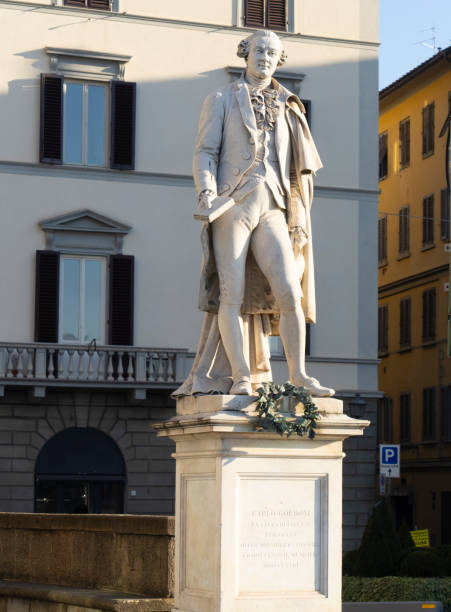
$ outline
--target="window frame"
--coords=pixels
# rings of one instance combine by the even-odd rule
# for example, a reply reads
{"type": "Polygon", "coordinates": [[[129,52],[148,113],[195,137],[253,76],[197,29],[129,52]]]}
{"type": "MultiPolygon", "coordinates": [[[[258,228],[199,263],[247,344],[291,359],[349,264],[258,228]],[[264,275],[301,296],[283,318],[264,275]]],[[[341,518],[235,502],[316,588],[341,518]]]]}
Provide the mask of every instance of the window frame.
{"type": "Polygon", "coordinates": [[[63,123],[62,130],[63,134],[62,139],[63,146],[62,155],[62,165],[67,167],[98,168],[103,169],[108,168],[111,150],[111,137],[109,128],[111,121],[111,88],[107,82],[69,78],[63,78],[63,123]],[[65,161],[64,157],[65,153],[66,131],[65,127],[66,107],[66,90],[69,83],[79,84],[82,85],[82,159],[81,163],[76,163],[65,161]],[[90,86],[102,86],[104,90],[104,156],[103,165],[91,164],[87,164],[88,134],[88,123],[89,119],[88,112],[88,90],[90,86]]]}
{"type": "Polygon", "coordinates": [[[400,337],[399,341],[401,349],[406,349],[411,347],[411,300],[410,296],[400,300],[400,337]]]}
{"type": "Polygon", "coordinates": [[[108,338],[108,319],[107,314],[109,306],[107,302],[107,297],[109,293],[107,284],[108,282],[108,256],[77,254],[69,254],[62,252],[60,253],[59,276],[59,306],[58,343],[63,345],[66,344],[76,344],[85,345],[90,343],[93,339],[87,341],[83,340],[85,320],[84,316],[85,296],[85,260],[101,261],[100,313],[101,316],[100,325],[101,338],[95,338],[97,344],[102,345],[106,344],[106,338],[108,338]],[[63,335],[64,295],[64,259],[75,259],[81,261],[80,270],[80,284],[79,293],[80,297],[79,320],[79,340],[64,340],[63,335]]]}
{"type": "Polygon", "coordinates": [[[61,0],[62,6],[69,8],[76,9],[80,9],[84,10],[86,9],[93,10],[97,10],[105,12],[112,12],[115,0],[109,0],[108,4],[109,4],[108,8],[98,7],[93,7],[89,4],[94,0],[81,0],[84,2],[84,6],[82,6],[75,0],[61,0]]]}
{"type": "Polygon", "coordinates": [[[434,239],[434,231],[435,217],[434,212],[435,205],[434,198],[434,194],[430,194],[423,197],[422,206],[422,248],[430,248],[435,246],[434,239]],[[430,211],[428,209],[430,205],[430,211]]]}
{"type": "Polygon", "coordinates": [[[252,0],[261,2],[263,6],[262,7],[263,20],[261,23],[256,21],[253,22],[248,19],[248,0],[242,0],[242,19],[244,27],[255,29],[270,29],[279,32],[289,32],[290,12],[289,0],[283,0],[285,5],[285,23],[283,28],[277,27],[274,23],[270,23],[269,10],[271,0],[252,0]]]}
{"type": "Polygon", "coordinates": [[[430,387],[426,388],[423,388],[422,395],[422,441],[435,441],[437,433],[436,428],[437,421],[436,414],[436,387],[430,387]]]}
{"type": "Polygon", "coordinates": [[[440,191],[440,239],[446,242],[450,242],[450,192],[448,188],[445,188],[440,191]]]}
{"type": "Polygon", "coordinates": [[[378,355],[384,355],[388,354],[389,350],[389,336],[388,332],[389,320],[389,313],[388,304],[383,304],[378,307],[378,355]]]}
{"type": "Polygon", "coordinates": [[[422,339],[423,343],[436,342],[436,313],[437,309],[436,292],[436,288],[434,287],[423,291],[422,297],[422,339]]]}
{"type": "Polygon", "coordinates": [[[409,205],[405,205],[399,209],[398,218],[398,253],[400,257],[404,257],[410,255],[410,209],[409,205]]]}
{"type": "Polygon", "coordinates": [[[410,391],[405,393],[401,393],[399,397],[399,405],[400,409],[399,412],[400,438],[400,442],[407,443],[411,442],[411,395],[410,391]]]}
{"type": "Polygon", "coordinates": [[[388,177],[388,130],[386,130],[379,134],[379,172],[378,176],[380,181],[388,177]]]}
{"type": "Polygon", "coordinates": [[[410,166],[410,145],[411,141],[410,136],[410,117],[408,117],[399,122],[399,165],[400,169],[404,169],[410,166]]]}
{"type": "Polygon", "coordinates": [[[423,107],[422,112],[422,157],[425,158],[434,154],[435,144],[435,103],[432,102],[423,107]]]}
{"type": "Polygon", "coordinates": [[[383,266],[387,264],[388,260],[388,249],[387,251],[388,243],[388,216],[384,215],[378,219],[378,265],[383,266]]]}

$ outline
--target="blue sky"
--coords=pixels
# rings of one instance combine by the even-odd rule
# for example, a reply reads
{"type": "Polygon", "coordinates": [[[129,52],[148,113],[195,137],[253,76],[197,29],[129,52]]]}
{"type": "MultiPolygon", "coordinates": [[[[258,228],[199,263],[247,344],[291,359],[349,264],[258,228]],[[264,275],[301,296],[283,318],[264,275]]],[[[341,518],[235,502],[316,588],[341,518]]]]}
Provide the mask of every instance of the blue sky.
{"type": "Polygon", "coordinates": [[[388,85],[413,68],[428,59],[434,54],[434,50],[427,45],[434,45],[434,35],[436,46],[444,48],[451,45],[451,0],[379,0],[380,11],[379,36],[381,45],[379,51],[379,85],[380,89],[388,85]]]}

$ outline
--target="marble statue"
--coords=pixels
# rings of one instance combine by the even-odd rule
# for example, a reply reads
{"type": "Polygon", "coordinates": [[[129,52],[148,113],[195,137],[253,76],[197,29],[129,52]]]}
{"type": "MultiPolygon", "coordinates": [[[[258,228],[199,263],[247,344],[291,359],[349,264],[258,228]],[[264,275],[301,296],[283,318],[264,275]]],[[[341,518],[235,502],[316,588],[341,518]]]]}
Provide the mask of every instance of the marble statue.
{"type": "Polygon", "coordinates": [[[201,233],[203,256],[198,307],[205,313],[197,354],[189,377],[176,392],[176,396],[203,393],[250,395],[261,382],[271,380],[269,334],[280,334],[288,363],[290,381],[297,386],[303,386],[315,396],[332,396],[335,390],[323,386],[315,379],[307,375],[305,368],[306,322],[315,322],[315,296],[310,214],[313,194],[313,176],[322,165],[305,118],[305,110],[299,98],[283,87],[272,77],[277,67],[287,60],[279,37],[271,31],[254,32],[239,44],[238,56],[246,60],[246,69],[240,79],[208,95],[202,108],[193,162],[193,175],[199,198],[198,211],[208,211],[222,195],[233,200],[231,207],[210,223],[204,222],[201,233]]]}

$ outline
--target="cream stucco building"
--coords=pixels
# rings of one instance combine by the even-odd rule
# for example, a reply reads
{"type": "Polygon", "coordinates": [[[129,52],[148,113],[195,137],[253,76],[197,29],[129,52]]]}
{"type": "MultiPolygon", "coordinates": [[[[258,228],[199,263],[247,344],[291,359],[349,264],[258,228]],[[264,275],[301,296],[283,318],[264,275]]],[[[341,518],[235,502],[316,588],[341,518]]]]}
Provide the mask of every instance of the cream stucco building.
{"type": "MultiPolygon", "coordinates": [[[[239,41],[259,25],[279,29],[289,60],[277,77],[307,103],[312,133],[325,166],[317,175],[313,212],[318,320],[310,335],[309,371],[347,400],[350,409],[374,421],[377,392],[376,328],[377,110],[377,0],[287,0],[286,6],[253,0],[207,0],[158,2],[149,0],[0,0],[0,41],[2,64],[0,79],[0,197],[2,232],[0,263],[0,511],[79,511],[173,513],[173,470],[170,446],[149,430],[150,422],[170,416],[174,406],[169,394],[188,373],[199,335],[201,316],[197,309],[198,274],[200,261],[199,224],[192,219],[196,201],[191,172],[191,161],[201,103],[209,92],[238,77],[245,65],[234,55],[239,41]]],[[[373,425],[362,440],[349,443],[345,472],[344,536],[347,548],[357,543],[375,497],[375,438],[373,425]]],[[[273,371],[279,382],[286,378],[285,362],[274,340],[273,371]]]]}

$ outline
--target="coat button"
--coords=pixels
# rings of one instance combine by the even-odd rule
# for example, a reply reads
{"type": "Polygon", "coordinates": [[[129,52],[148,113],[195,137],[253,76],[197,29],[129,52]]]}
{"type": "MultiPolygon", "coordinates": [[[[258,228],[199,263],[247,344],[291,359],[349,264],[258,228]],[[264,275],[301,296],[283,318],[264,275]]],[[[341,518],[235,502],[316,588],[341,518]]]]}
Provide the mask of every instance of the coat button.
{"type": "Polygon", "coordinates": [[[248,152],[243,152],[242,154],[242,158],[246,160],[250,159],[250,153],[248,152]]]}
{"type": "Polygon", "coordinates": [[[240,171],[239,168],[233,168],[233,173],[235,176],[239,175],[240,171]]]}
{"type": "Polygon", "coordinates": [[[224,193],[228,190],[230,189],[230,185],[226,184],[224,184],[219,187],[219,195],[223,194],[224,193]]]}
{"type": "Polygon", "coordinates": [[[249,141],[251,145],[254,145],[255,143],[254,139],[251,137],[249,141]]]}

